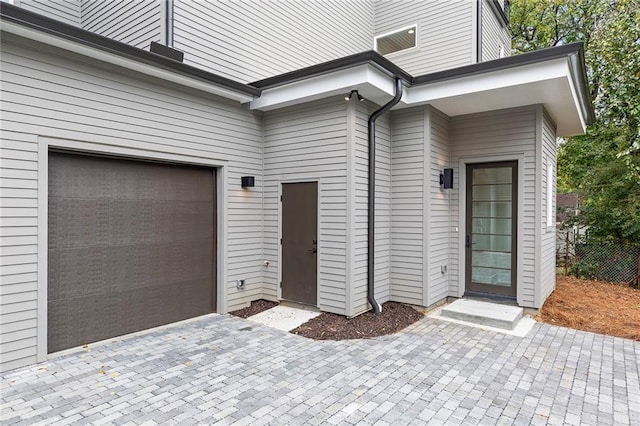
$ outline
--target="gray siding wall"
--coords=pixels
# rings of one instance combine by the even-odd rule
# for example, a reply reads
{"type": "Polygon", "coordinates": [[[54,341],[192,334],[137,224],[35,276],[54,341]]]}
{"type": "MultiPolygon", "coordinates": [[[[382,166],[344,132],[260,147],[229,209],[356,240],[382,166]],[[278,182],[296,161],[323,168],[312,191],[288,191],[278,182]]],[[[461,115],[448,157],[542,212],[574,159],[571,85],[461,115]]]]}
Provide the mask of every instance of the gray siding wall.
{"type": "Polygon", "coordinates": [[[148,51],[151,41],[161,42],[163,36],[162,31],[163,22],[162,15],[164,2],[160,0],[135,0],[119,1],[97,0],[81,0],[81,24],[82,28],[148,51]]]}
{"type": "Polygon", "coordinates": [[[217,284],[225,287],[228,309],[240,307],[262,295],[262,149],[261,120],[236,103],[209,96],[203,97],[186,89],[148,78],[139,78],[133,73],[119,73],[117,68],[103,66],[86,58],[60,52],[53,48],[20,41],[3,33],[2,54],[3,143],[0,153],[2,213],[0,232],[2,236],[0,282],[2,331],[1,362],[0,369],[4,370],[32,363],[36,357],[38,336],[34,321],[37,317],[37,252],[47,248],[37,246],[39,232],[38,224],[48,213],[37,209],[39,163],[37,150],[40,136],[100,144],[119,149],[133,148],[151,153],[162,153],[214,158],[226,163],[228,181],[226,202],[228,251],[220,254],[226,259],[227,282],[217,284]],[[239,182],[242,175],[256,175],[256,188],[241,190],[239,182]],[[242,278],[247,280],[247,288],[241,291],[236,290],[235,281],[242,278]]]}
{"type": "MultiPolygon", "coordinates": [[[[411,74],[418,75],[475,63],[474,50],[475,36],[473,29],[475,2],[466,0],[444,1],[431,0],[419,1],[391,0],[377,0],[375,4],[375,35],[387,33],[410,25],[417,24],[417,44],[416,48],[387,55],[388,58],[411,74]]],[[[372,39],[369,49],[374,45],[372,39]]]]}
{"type": "Polygon", "coordinates": [[[33,12],[47,16],[72,25],[80,26],[81,20],[81,0],[19,0],[16,5],[33,12]]]}
{"type": "Polygon", "coordinates": [[[439,182],[440,175],[445,167],[449,167],[450,146],[449,127],[449,117],[435,108],[427,108],[430,132],[428,160],[428,172],[425,183],[428,196],[427,205],[427,237],[426,242],[428,266],[426,273],[427,280],[427,297],[424,305],[429,306],[440,301],[448,296],[449,290],[449,275],[450,231],[451,221],[450,208],[451,200],[450,196],[451,190],[441,189],[439,182]],[[447,267],[444,273],[441,267],[447,267]]]}
{"type": "Polygon", "coordinates": [[[391,266],[391,300],[418,305],[423,305],[425,241],[425,188],[426,180],[424,167],[425,163],[425,139],[426,135],[425,106],[393,112],[392,117],[392,145],[391,154],[392,176],[392,209],[391,266]]]}
{"type": "Polygon", "coordinates": [[[290,2],[261,2],[250,0],[232,1],[198,2],[186,0],[174,0],[174,47],[185,52],[185,62],[242,82],[249,82],[371,49],[373,37],[373,4],[369,2],[338,1],[290,2]]]}
{"type": "Polygon", "coordinates": [[[536,174],[539,168],[536,164],[537,114],[537,107],[533,106],[455,117],[451,118],[451,164],[454,169],[454,187],[451,191],[451,259],[449,296],[461,297],[459,280],[464,278],[463,256],[459,252],[461,238],[464,238],[465,229],[461,226],[458,232],[460,214],[464,215],[464,201],[460,189],[466,183],[459,167],[461,160],[468,162],[478,162],[491,161],[498,157],[516,159],[521,156],[524,158],[524,184],[519,189],[523,196],[520,215],[522,220],[518,225],[520,232],[518,239],[522,242],[521,259],[521,283],[518,301],[522,306],[536,307],[536,223],[539,217],[539,207],[536,206],[537,182],[536,174]]]}
{"type": "Polygon", "coordinates": [[[500,58],[500,48],[503,47],[505,56],[510,56],[511,48],[511,43],[510,34],[507,27],[503,27],[501,23],[501,19],[496,16],[489,4],[490,0],[483,0],[482,9],[482,61],[486,61],[500,58]]]}
{"type": "Polygon", "coordinates": [[[319,193],[318,264],[319,275],[318,282],[319,293],[318,304],[323,311],[346,314],[346,249],[347,139],[347,105],[342,97],[333,97],[323,100],[265,113],[264,118],[264,230],[265,259],[271,262],[265,275],[264,290],[266,297],[276,300],[278,287],[279,203],[279,185],[284,182],[300,182],[317,180],[319,193]]]}
{"type": "Polygon", "coordinates": [[[538,117],[541,124],[541,142],[540,146],[541,156],[539,175],[541,182],[539,187],[541,191],[541,200],[539,212],[540,236],[539,246],[540,250],[538,258],[541,262],[540,269],[540,288],[536,298],[536,307],[541,307],[548,295],[555,289],[556,253],[556,229],[555,225],[556,199],[556,176],[557,172],[556,157],[556,128],[555,124],[544,111],[542,107],[539,107],[538,117]],[[553,172],[551,185],[552,191],[549,195],[547,191],[548,167],[550,163],[553,168],[553,172]],[[552,223],[547,223],[547,207],[549,200],[552,205],[552,223]]]}
{"type": "MultiPolygon", "coordinates": [[[[19,131],[11,131],[7,121],[6,100],[3,92],[3,128],[0,134],[2,145],[0,149],[0,198],[2,206],[0,210],[0,340],[0,367],[1,371],[36,362],[37,326],[37,262],[38,248],[37,244],[38,190],[37,186],[38,172],[38,155],[37,136],[19,131]]],[[[7,74],[7,70],[3,66],[3,80],[7,74]]],[[[3,81],[3,89],[8,85],[3,81]]]]}

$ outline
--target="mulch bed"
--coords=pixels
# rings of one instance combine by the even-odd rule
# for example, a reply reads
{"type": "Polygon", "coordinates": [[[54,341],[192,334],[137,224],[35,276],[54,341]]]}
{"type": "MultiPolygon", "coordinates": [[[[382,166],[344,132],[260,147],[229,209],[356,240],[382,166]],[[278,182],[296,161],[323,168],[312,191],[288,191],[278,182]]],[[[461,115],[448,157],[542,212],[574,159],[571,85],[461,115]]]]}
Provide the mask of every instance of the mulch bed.
{"type": "Polygon", "coordinates": [[[423,314],[408,305],[394,302],[388,302],[383,304],[382,314],[376,315],[370,311],[352,318],[330,313],[323,313],[290,332],[292,333],[317,340],[339,340],[368,338],[396,333],[424,317],[423,314]]]}
{"type": "Polygon", "coordinates": [[[247,318],[272,308],[278,305],[279,303],[261,299],[251,302],[250,306],[245,308],[230,312],[228,312],[232,315],[243,318],[247,318]]]}
{"type": "Polygon", "coordinates": [[[556,288],[546,301],[536,318],[540,321],[561,326],[631,339],[640,340],[640,291],[625,285],[579,279],[573,277],[557,276],[557,283],[556,288]]]}

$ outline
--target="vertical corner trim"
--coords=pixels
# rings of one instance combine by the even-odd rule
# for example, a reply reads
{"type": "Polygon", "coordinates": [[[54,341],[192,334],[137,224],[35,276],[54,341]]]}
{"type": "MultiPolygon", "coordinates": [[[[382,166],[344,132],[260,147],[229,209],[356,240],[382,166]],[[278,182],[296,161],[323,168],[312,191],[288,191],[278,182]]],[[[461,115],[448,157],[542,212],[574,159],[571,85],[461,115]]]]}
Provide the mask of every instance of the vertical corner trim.
{"type": "Polygon", "coordinates": [[[431,119],[432,110],[430,105],[426,105],[424,109],[423,132],[424,143],[423,144],[423,273],[423,306],[430,306],[429,293],[429,278],[430,258],[429,254],[430,238],[430,198],[430,189],[431,185],[430,178],[430,167],[432,140],[431,119]]]}

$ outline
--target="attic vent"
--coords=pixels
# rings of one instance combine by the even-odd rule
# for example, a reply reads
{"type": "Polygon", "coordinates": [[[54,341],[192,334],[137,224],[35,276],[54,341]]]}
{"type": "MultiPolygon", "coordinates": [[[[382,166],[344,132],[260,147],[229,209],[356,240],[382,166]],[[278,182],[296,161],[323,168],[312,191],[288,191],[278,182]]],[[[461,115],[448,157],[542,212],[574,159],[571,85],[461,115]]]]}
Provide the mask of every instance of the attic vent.
{"type": "Polygon", "coordinates": [[[169,47],[157,42],[152,41],[150,47],[150,51],[152,52],[183,63],[184,53],[178,50],[169,47]]]}
{"type": "Polygon", "coordinates": [[[412,48],[416,46],[417,25],[412,26],[408,27],[378,36],[374,38],[374,49],[380,54],[384,55],[412,48]]]}

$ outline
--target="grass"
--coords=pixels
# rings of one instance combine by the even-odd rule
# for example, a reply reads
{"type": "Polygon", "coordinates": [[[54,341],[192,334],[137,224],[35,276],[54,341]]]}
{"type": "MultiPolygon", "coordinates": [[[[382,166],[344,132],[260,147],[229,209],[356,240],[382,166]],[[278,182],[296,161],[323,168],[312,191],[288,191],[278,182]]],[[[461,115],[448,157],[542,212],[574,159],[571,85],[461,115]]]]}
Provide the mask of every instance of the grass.
{"type": "Polygon", "coordinates": [[[587,331],[632,339],[640,341],[640,291],[624,285],[593,281],[558,275],[555,291],[551,294],[538,314],[537,319],[547,323],[587,331]]]}

